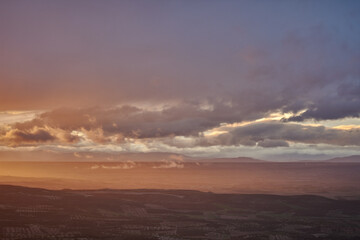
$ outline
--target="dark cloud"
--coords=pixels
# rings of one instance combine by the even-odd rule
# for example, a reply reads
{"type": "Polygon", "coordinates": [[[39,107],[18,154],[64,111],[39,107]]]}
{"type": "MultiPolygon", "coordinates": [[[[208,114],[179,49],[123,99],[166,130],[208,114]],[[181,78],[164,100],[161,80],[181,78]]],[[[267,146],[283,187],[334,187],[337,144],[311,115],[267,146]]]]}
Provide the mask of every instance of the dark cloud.
{"type": "Polygon", "coordinates": [[[220,146],[257,146],[265,148],[290,147],[290,143],[301,143],[309,145],[326,144],[337,146],[360,146],[360,129],[342,130],[344,129],[329,128],[322,126],[314,126],[276,121],[266,121],[268,122],[253,123],[242,126],[234,127],[221,127],[216,130],[225,131],[227,132],[216,135],[211,135],[195,137],[187,141],[183,141],[170,138],[158,139],[165,144],[176,147],[181,148],[220,146]]]}
{"type": "MultiPolygon", "coordinates": [[[[176,101],[197,101],[228,102],[223,111],[236,113],[234,119],[230,119],[228,113],[223,114],[220,107],[215,110],[211,120],[198,128],[206,128],[220,121],[216,117],[232,122],[280,110],[295,113],[305,110],[303,114],[288,120],[299,121],[306,119],[334,119],[359,116],[359,91],[360,71],[359,26],[353,23],[360,22],[359,16],[348,14],[360,8],[359,4],[353,2],[347,4],[316,2],[311,7],[302,2],[277,3],[223,2],[180,4],[175,2],[158,4],[110,1],[106,3],[94,2],[85,9],[78,3],[2,3],[0,25],[3,50],[0,60],[4,70],[0,72],[0,101],[2,110],[27,109],[55,109],[61,106],[86,108],[93,105],[105,106],[143,102],[154,104],[176,101]]],[[[197,124],[197,112],[194,119],[165,126],[158,132],[159,136],[166,135],[169,127],[178,134],[191,131],[177,126],[197,124]]],[[[87,116],[77,114],[79,122],[88,122],[87,116]]],[[[141,136],[145,137],[155,134],[144,128],[141,136]]],[[[183,109],[184,119],[188,119],[188,109],[183,109]]],[[[64,116],[61,128],[65,128],[66,120],[64,116]]],[[[175,109],[173,114],[180,114],[179,109],[175,109]]],[[[108,125],[105,130],[113,131],[108,125]]]]}
{"type": "Polygon", "coordinates": [[[231,108],[221,101],[204,103],[194,102],[177,104],[173,106],[166,107],[160,110],[151,110],[127,105],[120,107],[106,109],[102,108],[74,109],[60,109],[43,113],[33,120],[21,123],[14,124],[12,128],[27,131],[35,127],[42,128],[47,127],[64,131],[71,133],[73,131],[85,131],[97,138],[99,142],[101,137],[105,138],[109,136],[117,135],[120,141],[125,138],[155,138],[171,136],[197,136],[202,132],[217,126],[224,122],[230,123],[247,119],[242,113],[231,108]],[[96,131],[96,135],[90,133],[96,131]]]}
{"type": "Polygon", "coordinates": [[[296,143],[315,144],[321,143],[340,146],[360,146],[360,129],[347,130],[291,123],[280,121],[274,121],[256,122],[236,127],[220,124],[235,119],[242,120],[238,113],[223,109],[218,106],[203,108],[195,103],[172,106],[159,110],[149,110],[131,106],[124,106],[105,110],[101,108],[79,109],[59,109],[54,111],[43,113],[33,120],[21,123],[15,123],[1,130],[2,142],[10,146],[35,143],[60,142],[66,144],[78,142],[82,137],[75,132],[80,132],[93,141],[102,144],[111,143],[125,143],[127,139],[150,140],[160,141],[170,146],[182,147],[233,146],[257,146],[266,148],[283,147],[288,147],[290,142],[296,143]],[[207,135],[203,133],[216,127],[225,133],[214,135],[207,135]],[[173,139],[179,136],[187,137],[192,139],[190,144],[173,139]]]}
{"type": "Polygon", "coordinates": [[[360,146],[360,129],[344,130],[341,129],[327,128],[323,126],[311,126],[299,124],[273,121],[274,122],[255,123],[239,127],[233,129],[229,129],[229,133],[222,134],[216,137],[216,141],[203,139],[207,144],[228,145],[232,145],[243,144],[245,140],[253,143],[257,142],[259,146],[266,147],[288,146],[288,142],[311,144],[317,144],[321,143],[342,146],[360,146]]]}
{"type": "Polygon", "coordinates": [[[266,139],[258,142],[258,146],[266,148],[283,147],[289,147],[289,143],[283,140],[278,140],[266,139]]]}
{"type": "Polygon", "coordinates": [[[20,131],[17,130],[13,132],[13,136],[15,137],[15,141],[24,142],[45,142],[55,140],[55,137],[53,136],[48,132],[42,129],[39,129],[33,133],[26,132],[20,131]]]}
{"type": "Polygon", "coordinates": [[[339,119],[347,117],[352,117],[356,118],[360,116],[360,78],[354,80],[350,80],[340,81],[339,84],[335,84],[325,91],[323,93],[319,92],[319,96],[316,97],[305,106],[304,106],[307,110],[300,114],[283,120],[288,121],[294,121],[299,122],[303,121],[307,119],[324,120],[335,119],[339,119]]]}
{"type": "Polygon", "coordinates": [[[3,132],[0,136],[0,143],[10,146],[15,146],[28,145],[46,143],[51,142],[57,140],[55,139],[58,139],[45,129],[34,129],[30,131],[24,131],[17,129],[11,129],[11,130],[3,132]]]}
{"type": "Polygon", "coordinates": [[[346,130],[298,124],[281,121],[269,121],[249,124],[237,127],[227,127],[220,124],[225,123],[230,123],[235,120],[240,121],[244,120],[239,112],[233,111],[220,103],[206,106],[193,103],[188,103],[164,108],[159,110],[150,110],[132,106],[125,106],[107,109],[100,108],[78,109],[60,109],[43,113],[31,121],[9,125],[7,130],[2,128],[1,135],[11,139],[17,143],[23,142],[28,143],[55,141],[66,143],[73,143],[78,141],[82,138],[75,132],[82,132],[88,138],[97,143],[105,143],[114,142],[121,143],[129,139],[165,139],[166,144],[185,147],[187,145],[170,139],[178,136],[190,137],[194,140],[192,146],[234,146],[238,145],[268,147],[288,147],[290,142],[312,144],[323,143],[341,146],[352,145],[360,145],[360,129],[346,130]],[[227,132],[213,136],[204,135],[204,132],[216,127],[227,132]]]}

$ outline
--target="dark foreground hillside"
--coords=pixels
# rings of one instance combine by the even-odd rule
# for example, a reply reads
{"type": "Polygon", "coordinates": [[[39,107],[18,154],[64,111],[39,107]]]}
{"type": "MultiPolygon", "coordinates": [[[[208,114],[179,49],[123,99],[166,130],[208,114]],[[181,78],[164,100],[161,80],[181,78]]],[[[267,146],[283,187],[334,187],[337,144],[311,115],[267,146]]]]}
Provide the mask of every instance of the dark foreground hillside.
{"type": "Polygon", "coordinates": [[[325,239],[360,239],[360,200],[335,200],[317,196],[304,195],[299,196],[220,194],[182,190],[61,190],[57,191],[4,185],[0,185],[0,239],[120,239],[252,239],[256,240],[325,239]]]}

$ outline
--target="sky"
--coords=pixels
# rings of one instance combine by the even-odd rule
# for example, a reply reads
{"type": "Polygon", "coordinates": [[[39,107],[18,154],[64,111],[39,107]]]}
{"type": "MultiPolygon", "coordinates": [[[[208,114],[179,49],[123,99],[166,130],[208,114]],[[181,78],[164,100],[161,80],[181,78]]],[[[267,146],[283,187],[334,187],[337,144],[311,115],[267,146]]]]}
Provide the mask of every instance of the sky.
{"type": "Polygon", "coordinates": [[[125,1],[75,0],[51,1],[1,0],[0,5],[0,151],[34,152],[39,150],[61,153],[101,152],[116,154],[132,152],[172,152],[197,157],[234,157],[241,156],[272,160],[324,159],[334,157],[360,154],[360,24],[360,2],[347,0],[289,1],[226,1],[175,1],[145,0],[125,1]]]}

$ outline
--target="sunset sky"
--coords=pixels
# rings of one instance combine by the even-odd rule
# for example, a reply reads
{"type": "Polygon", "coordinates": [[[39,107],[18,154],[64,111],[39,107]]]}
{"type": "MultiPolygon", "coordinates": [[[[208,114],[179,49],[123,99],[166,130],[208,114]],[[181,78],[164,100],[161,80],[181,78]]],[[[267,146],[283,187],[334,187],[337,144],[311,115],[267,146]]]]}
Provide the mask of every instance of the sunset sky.
{"type": "Polygon", "coordinates": [[[227,1],[203,0],[164,1],[156,0],[108,1],[74,0],[54,1],[0,0],[0,151],[30,152],[41,150],[62,153],[86,154],[91,153],[164,152],[177,153],[197,157],[233,157],[242,156],[273,160],[319,159],[360,154],[360,1],[260,1],[227,1]]]}

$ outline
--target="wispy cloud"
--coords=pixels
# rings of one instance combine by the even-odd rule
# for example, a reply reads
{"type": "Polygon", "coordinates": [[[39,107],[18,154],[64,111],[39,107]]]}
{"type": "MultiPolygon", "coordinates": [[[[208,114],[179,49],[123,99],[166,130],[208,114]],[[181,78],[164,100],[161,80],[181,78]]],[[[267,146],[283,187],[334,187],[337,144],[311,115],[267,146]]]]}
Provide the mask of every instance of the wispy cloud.
{"type": "Polygon", "coordinates": [[[180,162],[165,160],[163,160],[163,163],[158,165],[153,166],[152,168],[157,169],[164,169],[173,168],[177,168],[181,169],[184,168],[184,164],[180,162]]]}
{"type": "Polygon", "coordinates": [[[90,169],[93,170],[101,169],[108,170],[115,170],[120,169],[124,170],[131,169],[136,167],[136,163],[132,161],[128,161],[124,163],[110,164],[96,164],[91,166],[90,169]]]}

